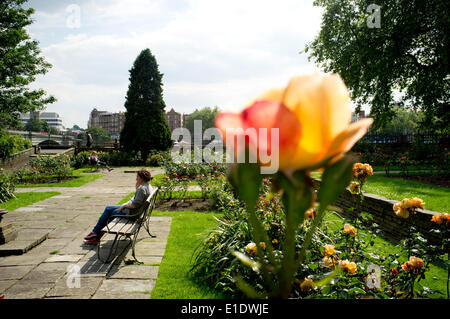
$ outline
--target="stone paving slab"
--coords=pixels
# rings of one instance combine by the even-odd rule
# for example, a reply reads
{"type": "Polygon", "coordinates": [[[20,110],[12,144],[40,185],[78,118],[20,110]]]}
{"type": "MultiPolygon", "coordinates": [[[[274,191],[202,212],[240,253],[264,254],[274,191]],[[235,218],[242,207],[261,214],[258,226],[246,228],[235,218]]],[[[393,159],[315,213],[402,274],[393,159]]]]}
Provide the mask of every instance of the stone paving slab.
{"type": "Polygon", "coordinates": [[[50,283],[45,284],[33,282],[18,282],[4,292],[4,299],[42,299],[45,295],[52,287],[50,283]]]}
{"type": "Polygon", "coordinates": [[[33,266],[28,265],[26,266],[21,265],[17,266],[6,266],[0,267],[0,280],[6,280],[21,279],[35,267],[33,266]]]}
{"type": "Polygon", "coordinates": [[[43,283],[54,283],[66,273],[70,263],[41,263],[32,270],[24,277],[23,276],[22,282],[43,283]]]}
{"type": "Polygon", "coordinates": [[[25,253],[42,242],[47,238],[50,231],[48,228],[40,229],[29,229],[23,228],[18,230],[18,234],[16,239],[0,246],[0,256],[20,255],[25,253]]]}
{"type": "Polygon", "coordinates": [[[121,298],[132,299],[150,299],[150,293],[153,289],[157,280],[144,280],[138,279],[133,280],[113,279],[105,279],[102,284],[96,293],[93,297],[93,299],[117,299],[121,298]]]}
{"type": "Polygon", "coordinates": [[[77,262],[84,256],[80,255],[55,255],[53,256],[48,258],[44,261],[45,263],[64,262],[76,263],[77,262]]]}
{"type": "MultiPolygon", "coordinates": [[[[152,216],[150,220],[150,231],[157,238],[150,238],[143,227],[140,231],[136,245],[136,256],[144,265],[130,264],[125,259],[132,259],[130,240],[121,240],[117,254],[125,247],[120,256],[107,265],[97,259],[97,246],[83,245],[83,238],[92,228],[107,205],[114,205],[126,195],[134,191],[135,174],[124,174],[122,169],[116,169],[101,178],[80,187],[32,188],[17,188],[18,192],[59,191],[61,194],[31,205],[27,208],[9,213],[5,218],[5,222],[14,224],[23,229],[27,228],[36,231],[50,231],[45,241],[22,255],[0,257],[0,289],[6,298],[74,298],[78,299],[89,298],[150,298],[165,251],[165,245],[170,231],[171,217],[152,216]],[[79,268],[80,288],[70,288],[67,283],[69,274],[74,265],[79,268]]],[[[111,242],[106,236],[101,244],[107,249],[111,242]]],[[[152,174],[157,174],[153,169],[152,174]]]]}
{"type": "Polygon", "coordinates": [[[0,297],[3,293],[3,292],[17,282],[18,281],[12,280],[0,280],[0,297]]]}
{"type": "Polygon", "coordinates": [[[74,298],[79,299],[90,298],[97,290],[103,281],[103,277],[80,277],[79,280],[68,276],[64,276],[64,277],[58,280],[55,285],[51,290],[46,293],[45,298],[74,298]]]}
{"type": "Polygon", "coordinates": [[[125,266],[114,266],[108,275],[108,278],[115,279],[157,279],[159,268],[158,266],[131,265],[127,265],[125,266]]]}

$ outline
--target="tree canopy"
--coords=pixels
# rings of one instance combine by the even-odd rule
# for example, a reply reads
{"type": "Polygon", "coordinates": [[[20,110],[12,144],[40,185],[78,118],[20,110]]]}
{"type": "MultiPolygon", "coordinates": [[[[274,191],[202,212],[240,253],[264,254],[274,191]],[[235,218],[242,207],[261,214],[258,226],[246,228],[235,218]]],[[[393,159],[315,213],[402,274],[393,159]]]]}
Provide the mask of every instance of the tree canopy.
{"type": "Polygon", "coordinates": [[[26,30],[25,27],[33,22],[31,16],[34,12],[34,9],[25,9],[21,7],[27,0],[2,0],[0,3],[0,129],[9,126],[15,126],[18,122],[19,112],[22,113],[44,109],[46,104],[52,103],[57,100],[52,96],[47,96],[46,92],[42,89],[33,90],[29,88],[29,84],[35,80],[36,75],[45,74],[51,66],[40,54],[41,53],[37,41],[31,39],[26,30]]]}
{"type": "MultiPolygon", "coordinates": [[[[111,141],[112,139],[109,134],[109,132],[105,129],[101,127],[97,126],[90,126],[92,127],[88,128],[86,132],[91,134],[92,137],[95,144],[99,145],[105,142],[111,141]]],[[[86,133],[82,132],[78,133],[78,138],[81,138],[86,139],[86,133]],[[79,135],[82,134],[81,136],[79,135]]]]}
{"type": "Polygon", "coordinates": [[[375,127],[385,126],[395,114],[393,108],[398,105],[411,107],[424,113],[422,127],[441,132],[449,132],[450,61],[449,57],[450,7],[448,0],[378,0],[374,6],[374,0],[316,0],[313,4],[324,8],[321,29],[316,38],[306,46],[305,52],[309,52],[309,59],[313,59],[326,72],[332,72],[340,74],[350,91],[352,98],[357,104],[357,112],[362,105],[371,105],[371,114],[375,119],[375,127]]]}
{"type": "Polygon", "coordinates": [[[215,127],[215,123],[214,122],[219,112],[219,110],[217,106],[213,108],[209,107],[205,107],[199,110],[197,109],[192,113],[187,116],[185,127],[190,131],[192,137],[193,135],[194,137],[194,121],[197,120],[201,120],[202,122],[202,127],[203,131],[206,129],[215,127]]]}
{"type": "Polygon", "coordinates": [[[120,144],[123,149],[130,152],[140,152],[141,158],[144,162],[151,150],[167,150],[172,144],[171,133],[166,121],[164,112],[165,104],[162,94],[162,75],[158,69],[158,65],[156,60],[149,49],[143,49],[134,62],[133,66],[130,70],[130,82],[127,92],[125,106],[126,110],[124,127],[121,132],[120,137],[120,144]]]}

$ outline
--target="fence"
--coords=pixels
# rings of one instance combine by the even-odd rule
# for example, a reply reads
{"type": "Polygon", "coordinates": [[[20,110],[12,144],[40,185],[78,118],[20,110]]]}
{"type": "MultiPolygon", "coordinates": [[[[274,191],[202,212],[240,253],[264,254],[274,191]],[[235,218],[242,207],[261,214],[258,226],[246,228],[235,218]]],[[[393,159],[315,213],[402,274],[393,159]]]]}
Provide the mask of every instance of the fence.
{"type": "Polygon", "coordinates": [[[427,144],[435,144],[450,145],[450,135],[444,134],[420,133],[422,134],[399,134],[395,135],[381,134],[366,134],[360,141],[368,143],[385,144],[412,144],[416,142],[419,142],[427,144]]]}

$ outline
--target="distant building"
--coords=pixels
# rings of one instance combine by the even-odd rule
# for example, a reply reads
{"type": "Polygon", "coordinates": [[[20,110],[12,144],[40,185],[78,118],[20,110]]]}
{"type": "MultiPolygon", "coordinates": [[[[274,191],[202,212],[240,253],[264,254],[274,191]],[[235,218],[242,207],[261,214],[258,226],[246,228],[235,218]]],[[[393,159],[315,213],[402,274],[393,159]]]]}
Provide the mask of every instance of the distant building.
{"type": "Polygon", "coordinates": [[[357,113],[352,112],[351,122],[355,122],[366,117],[365,115],[365,111],[359,111],[361,112],[357,113]]]}
{"type": "Polygon", "coordinates": [[[89,128],[92,126],[97,126],[102,128],[108,131],[108,132],[112,138],[119,138],[120,133],[123,128],[125,120],[125,112],[112,113],[107,111],[100,111],[95,108],[91,111],[87,127],[89,128]]]}
{"type": "Polygon", "coordinates": [[[171,132],[176,128],[178,128],[182,127],[182,118],[181,114],[177,112],[172,108],[168,113],[167,111],[165,115],[167,123],[171,132]]]}
{"type": "Polygon", "coordinates": [[[190,114],[183,114],[183,122],[182,120],[183,124],[182,123],[183,127],[186,127],[187,119],[190,114]]]}
{"type": "Polygon", "coordinates": [[[63,130],[62,118],[60,117],[58,113],[54,112],[29,112],[31,113],[20,114],[20,119],[23,124],[26,125],[31,118],[34,118],[45,121],[48,123],[49,127],[53,127],[54,128],[59,132],[63,130]]]}

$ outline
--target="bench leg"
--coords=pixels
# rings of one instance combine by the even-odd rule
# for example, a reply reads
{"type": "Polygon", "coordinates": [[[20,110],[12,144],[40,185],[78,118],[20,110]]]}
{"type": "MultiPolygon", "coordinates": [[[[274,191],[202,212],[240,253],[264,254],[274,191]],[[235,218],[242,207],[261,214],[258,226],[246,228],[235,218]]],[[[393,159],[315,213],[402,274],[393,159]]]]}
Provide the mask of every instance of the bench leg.
{"type": "Polygon", "coordinates": [[[100,256],[101,240],[99,241],[97,251],[98,259],[104,263],[109,263],[112,259],[110,260],[111,255],[113,255],[113,251],[116,251],[118,246],[119,241],[118,240],[119,234],[116,234],[112,245],[111,246],[110,251],[107,258],[104,261],[100,256]],[[114,248],[115,246],[115,250],[114,248]]]}
{"type": "Polygon", "coordinates": [[[144,227],[151,238],[155,238],[157,237],[156,235],[152,235],[149,230],[149,221],[150,219],[149,216],[144,224],[144,227]]]}

